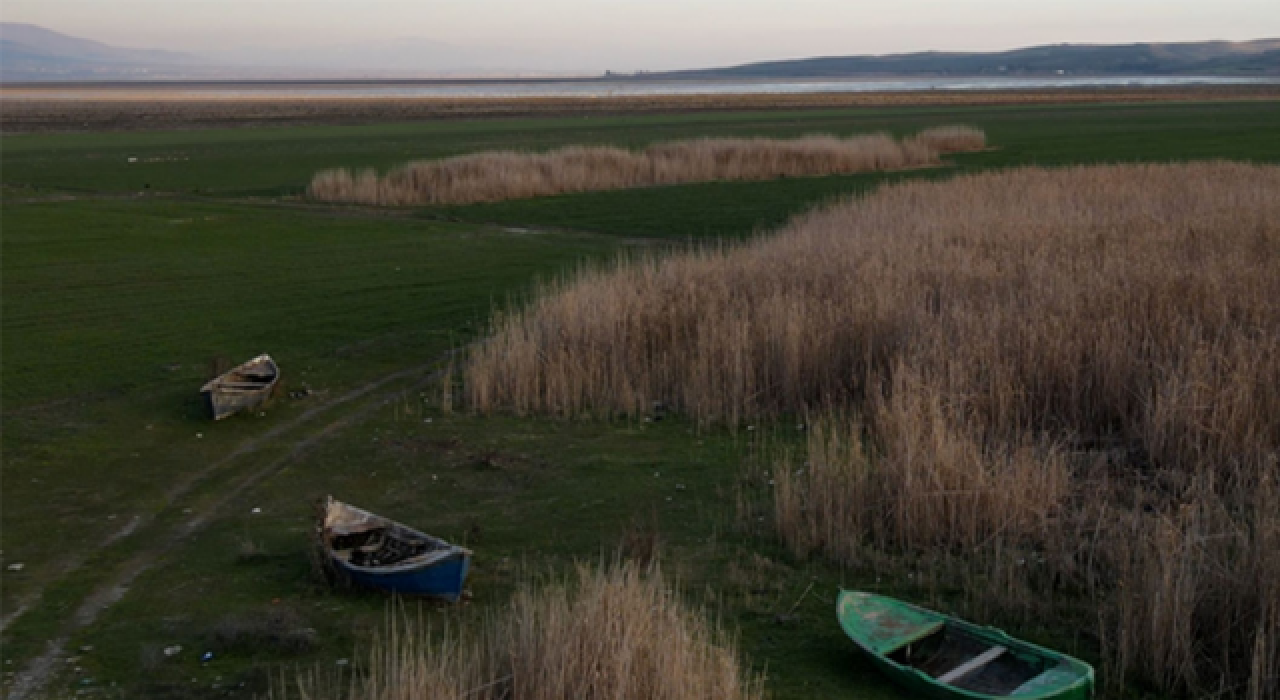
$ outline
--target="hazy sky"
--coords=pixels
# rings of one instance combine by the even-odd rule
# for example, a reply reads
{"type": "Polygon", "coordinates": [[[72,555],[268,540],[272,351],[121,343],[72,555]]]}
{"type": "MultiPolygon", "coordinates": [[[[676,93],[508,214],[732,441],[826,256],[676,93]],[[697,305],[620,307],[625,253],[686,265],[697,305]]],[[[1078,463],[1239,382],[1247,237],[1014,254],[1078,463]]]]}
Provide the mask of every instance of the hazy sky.
{"type": "Polygon", "coordinates": [[[627,70],[710,66],[764,59],[936,49],[987,50],[1047,43],[1108,43],[1280,37],[1280,0],[467,0],[4,0],[0,13],[5,21],[28,22],[117,45],[205,52],[242,51],[247,56],[319,46],[409,39],[441,42],[470,53],[482,52],[485,61],[533,69],[627,70]]]}

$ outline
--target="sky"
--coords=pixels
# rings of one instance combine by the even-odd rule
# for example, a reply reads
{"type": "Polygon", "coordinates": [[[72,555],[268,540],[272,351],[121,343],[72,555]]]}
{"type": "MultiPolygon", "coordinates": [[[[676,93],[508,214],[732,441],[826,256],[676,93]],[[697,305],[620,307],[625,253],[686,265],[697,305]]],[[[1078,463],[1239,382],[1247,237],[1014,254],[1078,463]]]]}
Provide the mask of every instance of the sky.
{"type": "Polygon", "coordinates": [[[252,62],[270,61],[323,62],[329,58],[355,55],[372,64],[393,63],[410,55],[444,56],[460,66],[551,71],[654,70],[716,66],[763,60],[829,55],[873,54],[931,50],[992,50],[1051,43],[1119,43],[1280,37],[1280,0],[340,0],[3,0],[0,20],[37,24],[56,31],[126,47],[172,49],[252,62]]]}

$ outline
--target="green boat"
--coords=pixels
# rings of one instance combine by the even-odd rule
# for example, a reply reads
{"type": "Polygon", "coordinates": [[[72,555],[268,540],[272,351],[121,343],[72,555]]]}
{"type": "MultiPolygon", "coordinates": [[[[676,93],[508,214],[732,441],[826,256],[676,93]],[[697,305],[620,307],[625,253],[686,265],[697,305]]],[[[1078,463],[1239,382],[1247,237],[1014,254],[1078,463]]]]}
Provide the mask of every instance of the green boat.
{"type": "Polygon", "coordinates": [[[981,627],[894,599],[865,592],[843,591],[837,600],[837,615],[846,634],[869,655],[872,661],[913,696],[940,699],[1017,698],[1027,700],[1087,700],[1093,696],[1094,670],[1090,665],[1076,659],[1014,638],[995,628],[981,627]]]}

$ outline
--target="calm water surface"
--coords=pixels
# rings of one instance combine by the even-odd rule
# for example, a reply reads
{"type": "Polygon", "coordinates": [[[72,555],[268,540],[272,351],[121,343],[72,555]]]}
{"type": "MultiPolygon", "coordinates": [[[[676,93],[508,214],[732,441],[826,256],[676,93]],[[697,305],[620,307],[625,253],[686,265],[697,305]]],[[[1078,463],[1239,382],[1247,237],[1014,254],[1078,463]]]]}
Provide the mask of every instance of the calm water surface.
{"type": "Polygon", "coordinates": [[[540,82],[531,83],[365,84],[354,83],[306,85],[293,84],[147,85],[102,87],[70,86],[64,90],[46,87],[39,90],[42,98],[83,99],[121,93],[214,98],[380,98],[447,97],[461,98],[584,97],[827,93],[870,92],[900,92],[930,90],[965,91],[1095,87],[1155,87],[1217,85],[1255,85],[1280,84],[1280,77],[1147,76],[1131,77],[1086,77],[1063,76],[1042,78],[950,78],[797,80],[643,81],[540,82]]]}

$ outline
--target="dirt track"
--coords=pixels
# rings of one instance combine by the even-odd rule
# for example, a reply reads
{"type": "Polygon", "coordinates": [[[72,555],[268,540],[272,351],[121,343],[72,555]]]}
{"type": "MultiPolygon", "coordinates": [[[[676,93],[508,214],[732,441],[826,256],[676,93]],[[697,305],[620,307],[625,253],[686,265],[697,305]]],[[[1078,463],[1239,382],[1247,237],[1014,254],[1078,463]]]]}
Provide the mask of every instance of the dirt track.
{"type": "Polygon", "coordinates": [[[595,98],[301,98],[257,97],[211,98],[192,91],[130,88],[82,90],[72,99],[57,98],[58,88],[0,88],[0,131],[7,133],[38,132],[155,130],[317,124],[358,124],[470,118],[591,116],[789,109],[928,106],[977,106],[1231,100],[1280,100],[1280,85],[1241,85],[1152,88],[1086,88],[974,91],[947,91],[665,96],[634,96],[595,98]]]}
{"type": "MultiPolygon", "coordinates": [[[[200,531],[220,514],[228,504],[254,486],[294,461],[314,446],[371,413],[405,391],[416,390],[438,379],[445,370],[434,369],[456,353],[450,353],[432,362],[397,372],[367,383],[305,412],[296,418],[244,443],[220,459],[205,466],[171,489],[166,500],[173,509],[181,497],[190,493],[209,476],[297,428],[304,430],[287,454],[240,477],[209,506],[192,514],[185,523],[167,534],[152,532],[144,539],[153,543],[139,551],[117,567],[81,601],[71,618],[64,622],[61,634],[47,644],[44,652],[32,661],[16,676],[7,696],[8,700],[21,700],[40,697],[65,655],[66,642],[71,635],[93,623],[103,611],[124,597],[135,580],[150,569],[167,553],[200,531]],[[408,379],[414,380],[408,387],[401,386],[368,399],[358,409],[319,426],[309,426],[314,420],[337,406],[360,400],[389,385],[408,379]]],[[[110,537],[99,547],[106,548],[152,525],[160,514],[153,514],[140,523],[136,520],[123,532],[110,537]]],[[[81,559],[64,563],[63,576],[72,575],[85,561],[81,559]]]]}

